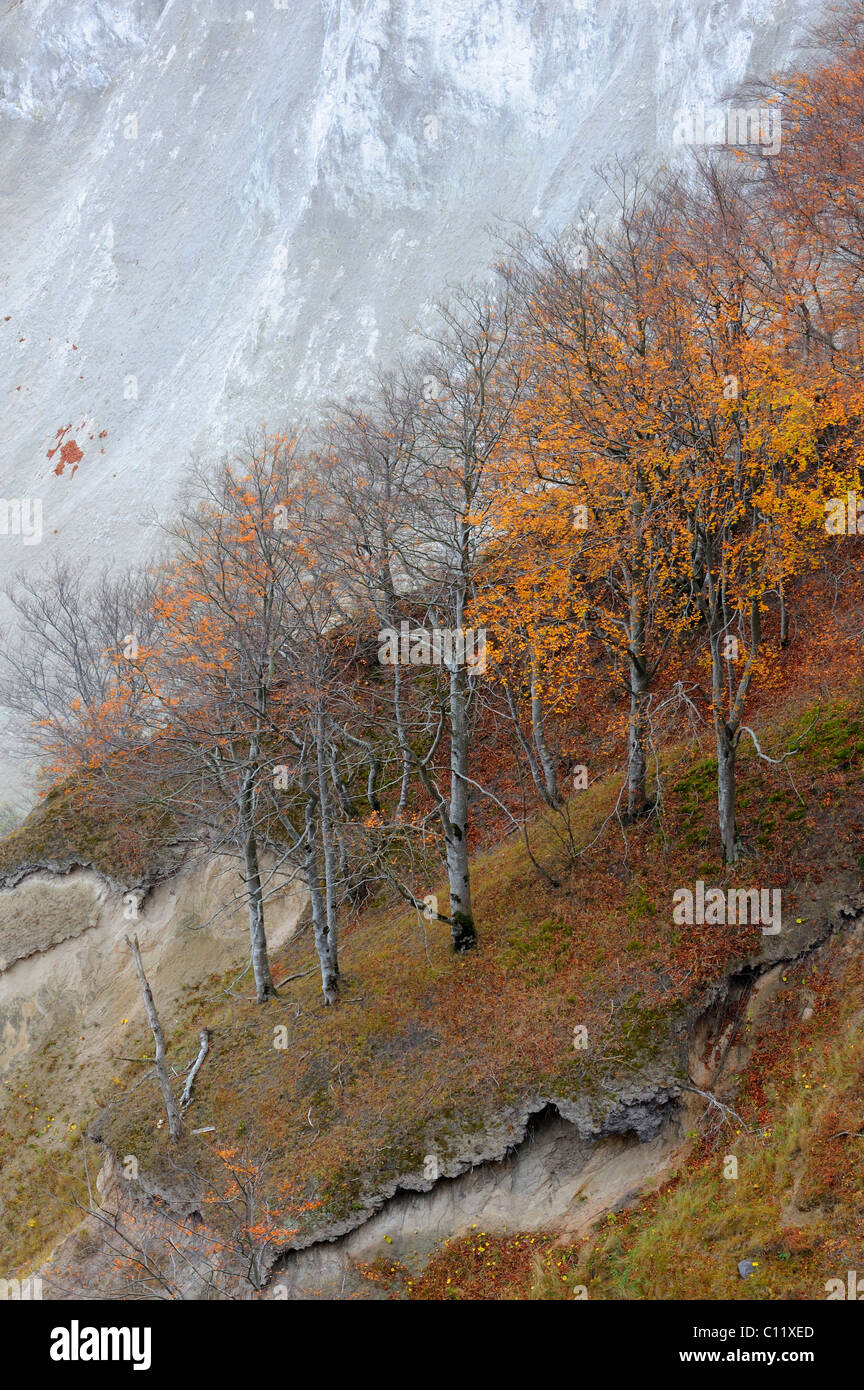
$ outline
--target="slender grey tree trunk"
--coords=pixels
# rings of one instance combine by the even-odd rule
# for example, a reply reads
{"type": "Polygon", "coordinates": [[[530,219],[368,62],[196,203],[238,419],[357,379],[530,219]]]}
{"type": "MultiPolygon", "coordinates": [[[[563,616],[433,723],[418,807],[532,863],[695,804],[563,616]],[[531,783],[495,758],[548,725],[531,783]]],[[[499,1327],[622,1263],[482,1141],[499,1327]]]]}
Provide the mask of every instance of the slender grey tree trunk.
{"type": "Polygon", "coordinates": [[[411,756],[405,732],[402,704],[402,675],[398,660],[393,666],[393,697],[397,739],[401,753],[402,769],[396,817],[398,822],[407,812],[409,801],[411,769],[411,756]]]}
{"type": "Polygon", "coordinates": [[[262,1004],[277,994],[271,973],[264,924],[264,907],[256,836],[252,819],[251,789],[246,787],[243,794],[243,850],[245,886],[249,920],[250,952],[258,1004],[262,1004]]]}
{"type": "Polygon", "coordinates": [[[560,800],[555,760],[549,749],[545,735],[545,710],[539,684],[536,659],[532,657],[531,686],[531,713],[533,738],[543,773],[546,797],[552,807],[558,806],[560,800]]]}
{"type": "Polygon", "coordinates": [[[632,821],[643,815],[648,808],[646,784],[647,772],[647,712],[649,679],[646,671],[645,652],[645,618],[641,598],[634,581],[631,591],[628,638],[628,652],[630,705],[628,725],[628,786],[627,819],[632,821]]]}
{"type": "Polygon", "coordinates": [[[736,788],[736,742],[730,738],[721,714],[715,716],[715,728],[718,768],[717,786],[718,790],[718,814],[720,838],[725,862],[731,864],[737,862],[739,855],[739,844],[735,814],[736,788]]]}
{"type": "Polygon", "coordinates": [[[510,683],[505,680],[504,688],[509,710],[515,733],[526,759],[532,780],[539,794],[549,800],[542,769],[535,751],[537,743],[533,740],[529,743],[522,729],[518,708],[510,683]]]}
{"type": "Polygon", "coordinates": [[[181,1132],[181,1123],[180,1112],[170,1084],[164,1036],[149,984],[141,960],[137,936],[131,938],[127,936],[126,940],[131,949],[149,1025],[153,1034],[155,1046],[155,1063],[157,1078],[162,1094],[168,1122],[170,1140],[177,1142],[181,1132]]]}
{"type": "Polygon", "coordinates": [[[782,577],[779,582],[780,633],[779,634],[781,648],[785,648],[788,644],[788,609],[785,596],[785,587],[782,577]]]}
{"type": "Polygon", "coordinates": [[[450,675],[450,754],[451,778],[448,816],[449,828],[444,832],[450,906],[451,932],[454,951],[462,953],[478,944],[472,909],[468,847],[468,698],[467,675],[463,661],[455,660],[450,675]]]}
{"type": "Polygon", "coordinates": [[[326,760],[326,724],[323,708],[319,703],[317,721],[316,759],[319,811],[319,829],[324,863],[325,907],[331,968],[338,979],[338,930],[336,900],[338,877],[338,856],[332,816],[330,790],[326,760]]]}
{"type": "Polygon", "coordinates": [[[628,726],[628,780],[627,813],[628,820],[633,821],[644,813],[648,805],[646,785],[647,773],[646,743],[647,739],[646,709],[647,696],[642,677],[631,662],[630,708],[628,726]]]}
{"type": "Polygon", "coordinates": [[[735,863],[739,856],[739,843],[735,818],[737,738],[727,724],[724,712],[724,685],[726,677],[726,662],[722,653],[723,629],[711,633],[712,679],[713,713],[717,764],[718,826],[725,863],[735,863]]]}
{"type": "MultiPolygon", "coordinates": [[[[755,592],[750,601],[750,648],[742,674],[730,702],[728,715],[724,715],[723,700],[723,666],[730,664],[725,662],[721,650],[721,633],[714,631],[711,638],[713,700],[718,769],[718,823],[724,858],[727,863],[735,863],[739,859],[742,847],[736,820],[736,759],[746,701],[761,644],[761,613],[759,595],[755,592]]],[[[728,626],[724,617],[723,633],[728,626]]]]}
{"type": "Polygon", "coordinates": [[[193,1087],[199,1071],[210,1050],[211,1029],[205,1028],[199,1032],[199,1051],[187,1078],[180,1100],[180,1108],[181,1114],[191,1102],[193,1087]]]}
{"type": "Polygon", "coordinates": [[[331,957],[326,909],[324,897],[321,891],[321,880],[317,846],[315,820],[316,799],[308,789],[304,813],[305,829],[304,873],[309,890],[314,941],[321,974],[321,984],[325,1005],[334,1005],[338,996],[338,976],[331,957]]]}

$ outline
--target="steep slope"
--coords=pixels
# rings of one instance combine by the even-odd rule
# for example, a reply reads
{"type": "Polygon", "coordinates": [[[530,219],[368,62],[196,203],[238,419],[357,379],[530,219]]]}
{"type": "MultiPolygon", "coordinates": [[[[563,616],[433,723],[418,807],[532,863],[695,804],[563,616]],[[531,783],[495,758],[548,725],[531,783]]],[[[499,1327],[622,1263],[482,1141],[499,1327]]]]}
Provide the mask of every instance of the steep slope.
{"type": "MultiPolygon", "coordinates": [[[[91,1169],[104,1159],[103,1195],[160,1258],[168,1222],[190,1226],[189,1240],[210,1242],[208,1193],[220,1190],[228,1161],[263,1166],[255,1203],[271,1202],[281,1217],[262,1257],[265,1270],[287,1251],[273,1278],[291,1292],[340,1286],[347,1269],[387,1251],[416,1273],[439,1240],[477,1224],[499,1234],[552,1228],[570,1239],[673,1162],[695,1120],[690,1086],[712,1089],[733,1051],[745,1065],[753,1042],[745,1027],[754,1000],[780,992],[800,1017],[808,1003],[838,1036],[859,1007],[860,951],[847,958],[844,946],[862,918],[862,689],[853,679],[845,692],[766,720],[760,731],[773,749],[799,739],[794,792],[782,768],[765,768],[751,751],[741,759],[741,806],[750,855],[729,880],[715,856],[711,762],[680,748],[664,759],[665,825],[632,827],[624,859],[617,835],[601,841],[575,865],[558,864],[561,888],[540,883],[517,838],[474,859],[481,950],[454,958],[443,935],[384,898],[347,924],[343,937],[344,999],[337,1009],[322,1009],[308,935],[299,933],[277,950],[277,978],[288,982],[279,999],[262,1010],[238,981],[238,951],[205,931],[209,898],[186,895],[183,914],[166,910],[178,885],[166,882],[143,913],[142,932],[161,968],[153,977],[178,1075],[194,1057],[201,1028],[211,1029],[212,1051],[199,1078],[182,1147],[166,1145],[146,1032],[127,979],[76,968],[95,987],[54,1026],[21,1016],[29,993],[11,988],[24,969],[35,1004],[53,1007],[57,978],[89,945],[108,960],[122,930],[117,909],[103,932],[88,925],[52,946],[33,903],[39,966],[23,957],[17,916],[2,931],[20,957],[1,973],[0,1021],[10,1042],[2,1130],[6,1207],[2,1228],[9,1267],[31,1267],[79,1222],[69,1194],[86,1195],[79,1133],[89,1125],[91,1169]],[[764,936],[753,923],[682,928],[671,919],[673,886],[697,881],[782,884],[782,933],[764,936]],[[573,1047],[577,1027],[587,1029],[588,1049],[573,1047]]],[[[124,1283],[94,1230],[55,1253],[57,1289],[124,1283]]],[[[593,841],[617,794],[616,778],[599,781],[574,807],[576,836],[593,841]]],[[[782,1060],[774,1092],[751,1101],[748,1123],[778,1127],[786,1079],[782,1060]]],[[[554,863],[562,845],[542,821],[532,831],[533,851],[554,863]]],[[[26,909],[26,889],[43,891],[42,881],[24,879],[10,891],[26,909]]],[[[778,1033],[791,1036],[794,1017],[783,1015],[778,1033]]],[[[835,1129],[852,1129],[846,1105],[835,1129]]],[[[848,1070],[839,1077],[854,1106],[848,1070]]]]}

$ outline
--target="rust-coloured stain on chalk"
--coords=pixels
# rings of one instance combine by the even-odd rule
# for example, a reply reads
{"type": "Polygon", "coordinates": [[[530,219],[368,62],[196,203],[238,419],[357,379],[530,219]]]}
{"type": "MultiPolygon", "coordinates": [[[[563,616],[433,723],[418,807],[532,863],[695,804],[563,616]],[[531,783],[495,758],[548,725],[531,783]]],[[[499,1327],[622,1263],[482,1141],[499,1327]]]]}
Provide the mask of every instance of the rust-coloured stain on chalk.
{"type": "Polygon", "coordinates": [[[71,466],[70,476],[73,476],[83,455],[83,451],[74,439],[67,440],[61,445],[60,441],[71,428],[71,424],[58,430],[56,436],[58,443],[46,453],[46,457],[50,460],[59,451],[59,459],[53,470],[56,476],[62,476],[67,466],[71,466]]]}

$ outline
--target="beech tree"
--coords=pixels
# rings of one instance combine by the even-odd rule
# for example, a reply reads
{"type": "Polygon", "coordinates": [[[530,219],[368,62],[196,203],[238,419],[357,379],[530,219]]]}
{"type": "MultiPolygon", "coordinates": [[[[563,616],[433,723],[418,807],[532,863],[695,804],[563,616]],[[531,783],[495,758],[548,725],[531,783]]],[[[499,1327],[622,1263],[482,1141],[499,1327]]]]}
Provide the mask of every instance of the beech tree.
{"type": "Polygon", "coordinates": [[[667,207],[667,234],[674,249],[675,285],[662,323],[671,387],[665,402],[669,454],[675,458],[681,501],[679,516],[686,533],[691,597],[702,618],[710,650],[712,711],[718,766],[718,820],[724,859],[734,863],[741,850],[735,811],[736,760],[747,702],[763,651],[763,615],[771,589],[783,595],[784,583],[810,563],[823,543],[824,494],[837,484],[819,453],[820,434],[831,413],[815,383],[787,353],[787,321],[763,295],[758,267],[763,249],[753,234],[753,213],[741,176],[719,165],[704,165],[700,190],[689,195],[681,189],[667,207]]]}
{"type": "Polygon", "coordinates": [[[310,896],[313,931],[320,968],[324,1004],[336,1003],[339,984],[338,922],[339,908],[348,895],[350,875],[338,827],[344,806],[339,797],[344,790],[337,768],[340,732],[337,713],[344,659],[337,630],[341,615],[335,572],[314,546],[315,525],[302,507],[296,507],[280,535],[284,568],[283,621],[277,651],[277,668],[281,691],[279,727],[271,758],[268,795],[292,858],[301,865],[310,896]]]}
{"type": "MultiPolygon", "coordinates": [[[[327,493],[325,546],[338,568],[344,621],[350,627],[369,619],[378,630],[398,630],[417,604],[411,593],[410,560],[414,546],[414,499],[419,496],[417,445],[421,391],[416,377],[404,370],[379,377],[370,400],[362,405],[351,403],[331,409],[324,448],[317,462],[327,493]]],[[[399,788],[395,817],[400,822],[407,814],[413,777],[413,760],[409,741],[405,683],[408,674],[399,660],[385,668],[391,682],[390,702],[377,716],[374,727],[385,744],[391,726],[398,746],[399,788]]],[[[356,727],[348,736],[365,757],[369,771],[367,797],[371,811],[380,811],[378,792],[383,771],[370,739],[362,736],[356,727]]]]}
{"type": "MultiPolygon", "coordinates": [[[[483,548],[496,524],[496,461],[503,447],[522,384],[522,372],[511,351],[515,308],[506,285],[497,300],[479,291],[465,290],[439,311],[440,331],[427,335],[427,350],[418,371],[423,384],[416,438],[411,548],[405,547],[401,555],[413,590],[422,595],[433,629],[444,633],[445,648],[431,671],[441,674],[430,687],[427,708],[433,709],[432,732],[423,751],[412,753],[415,770],[434,807],[444,843],[449,895],[449,918],[454,951],[465,952],[477,942],[471,894],[469,855],[469,802],[472,785],[470,747],[473,696],[484,659],[485,634],[466,633],[481,576],[483,548]],[[449,791],[439,788],[433,758],[445,735],[449,744],[449,791]]],[[[429,631],[413,637],[415,657],[425,639],[425,661],[435,661],[429,631]]]]}
{"type": "Polygon", "coordinates": [[[248,438],[244,451],[211,474],[196,473],[188,505],[171,530],[175,553],[154,605],[159,627],[158,645],[140,649],[128,666],[144,683],[159,721],[158,733],[146,746],[154,761],[154,775],[168,779],[166,794],[175,813],[211,825],[219,843],[235,848],[243,863],[243,889],[249,917],[250,955],[259,1004],[275,994],[264,927],[264,906],[268,891],[278,885],[277,867],[265,872],[261,860],[262,788],[279,725],[282,696],[275,677],[286,618],[288,565],[277,522],[294,503],[300,487],[290,440],[262,435],[248,438]]]}
{"type": "Polygon", "coordinates": [[[823,362],[831,364],[835,389],[841,386],[861,407],[860,391],[864,297],[864,168],[862,148],[862,95],[864,91],[864,3],[851,0],[820,23],[815,35],[825,60],[811,71],[783,74],[760,86],[760,92],[782,105],[783,133],[778,155],[760,160],[762,216],[761,226],[774,223],[781,250],[772,269],[780,291],[798,324],[807,370],[813,372],[823,362]]]}
{"type": "Polygon", "coordinates": [[[113,746],[122,743],[121,733],[147,704],[145,686],[127,673],[119,680],[117,658],[134,643],[151,644],[156,626],[152,603],[159,581],[158,562],[151,569],[74,566],[70,561],[55,557],[43,572],[12,579],[5,592],[7,618],[0,645],[0,704],[12,714],[19,745],[46,758],[45,775],[57,779],[89,763],[107,774],[104,755],[113,746]]]}
{"type": "Polygon", "coordinates": [[[666,365],[657,340],[670,276],[655,209],[644,183],[619,188],[615,222],[604,237],[588,227],[575,248],[570,242],[536,242],[521,253],[511,272],[525,307],[523,351],[530,356],[532,385],[517,413],[518,445],[513,464],[526,492],[532,476],[541,487],[569,490],[571,507],[566,545],[574,634],[600,642],[628,697],[627,819],[634,820],[650,809],[647,780],[650,699],[657,671],[687,622],[679,593],[683,558],[680,531],[675,522],[675,489],[663,431],[666,365]]]}
{"type": "MultiPolygon", "coordinates": [[[[496,500],[498,526],[484,550],[482,577],[475,602],[476,619],[495,635],[488,654],[488,704],[502,722],[502,736],[515,742],[540,801],[554,811],[564,806],[555,729],[559,722],[572,719],[578,711],[584,681],[597,679],[589,647],[590,627],[578,574],[574,572],[573,505],[568,489],[538,484],[518,447],[518,432],[513,451],[501,468],[507,484],[496,500]]],[[[528,400],[523,420],[531,416],[528,400]]]]}

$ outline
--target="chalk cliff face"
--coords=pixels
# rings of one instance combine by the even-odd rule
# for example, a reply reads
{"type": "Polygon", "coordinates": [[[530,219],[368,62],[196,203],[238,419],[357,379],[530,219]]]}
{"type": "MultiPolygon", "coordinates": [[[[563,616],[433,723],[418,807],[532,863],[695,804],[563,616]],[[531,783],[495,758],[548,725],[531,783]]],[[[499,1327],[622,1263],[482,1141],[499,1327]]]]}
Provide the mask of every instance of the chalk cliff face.
{"type": "MultiPolygon", "coordinates": [[[[59,873],[48,870],[29,873],[13,886],[0,885],[0,1083],[14,1066],[31,1058],[50,1038],[74,1041],[82,1065],[91,1067],[122,1034],[118,1018],[143,1020],[139,989],[127,942],[130,931],[138,935],[146,966],[170,1011],[190,981],[248,962],[248,920],[242,903],[235,903],[238,878],[237,863],[226,856],[199,856],[150,890],[125,893],[88,868],[59,873]]],[[[297,930],[306,912],[308,896],[301,886],[285,881],[268,908],[268,944],[274,953],[297,930]]]]}
{"type": "Polygon", "coordinates": [[[41,502],[43,538],[0,533],[0,581],[17,566],[40,567],[55,546],[82,557],[123,560],[147,547],[151,506],[167,512],[189,455],[217,455],[249,427],[307,413],[326,394],[360,386],[368,367],[410,348],[410,331],[448,284],[484,271],[509,222],[552,228],[577,219],[598,186],[597,164],[638,154],[661,162],[672,150],[676,108],[724,99],[749,72],[770,73],[797,52],[816,9],[808,0],[379,0],[26,0],[16,0],[0,18],[0,199],[4,253],[0,274],[0,388],[3,397],[0,498],[41,502]]]}

